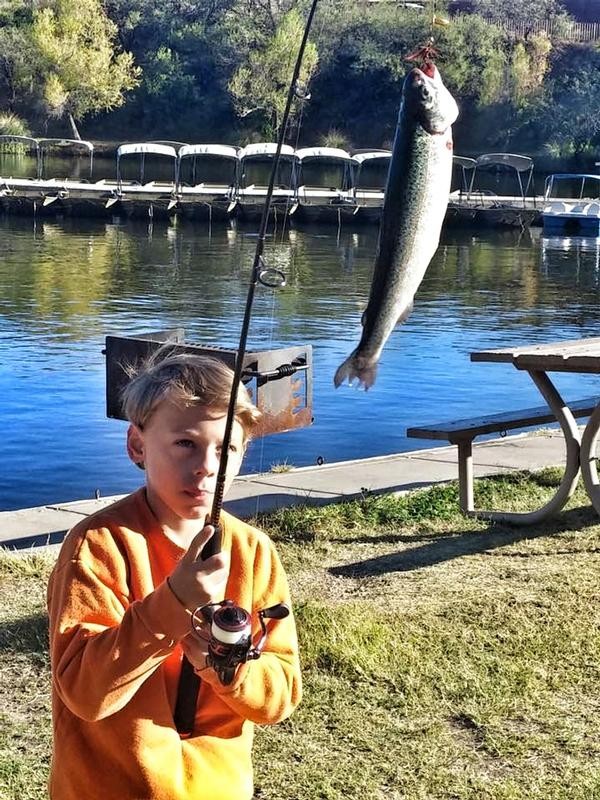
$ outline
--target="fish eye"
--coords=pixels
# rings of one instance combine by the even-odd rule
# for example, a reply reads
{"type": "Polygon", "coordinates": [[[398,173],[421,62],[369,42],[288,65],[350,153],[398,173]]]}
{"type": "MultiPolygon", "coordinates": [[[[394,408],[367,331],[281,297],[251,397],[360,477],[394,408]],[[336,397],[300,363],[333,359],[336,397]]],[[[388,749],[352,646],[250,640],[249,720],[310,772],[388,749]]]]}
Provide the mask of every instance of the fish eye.
{"type": "Polygon", "coordinates": [[[427,98],[428,100],[431,95],[429,88],[424,84],[423,83],[420,87],[420,93],[422,98],[426,100],[427,98]]]}

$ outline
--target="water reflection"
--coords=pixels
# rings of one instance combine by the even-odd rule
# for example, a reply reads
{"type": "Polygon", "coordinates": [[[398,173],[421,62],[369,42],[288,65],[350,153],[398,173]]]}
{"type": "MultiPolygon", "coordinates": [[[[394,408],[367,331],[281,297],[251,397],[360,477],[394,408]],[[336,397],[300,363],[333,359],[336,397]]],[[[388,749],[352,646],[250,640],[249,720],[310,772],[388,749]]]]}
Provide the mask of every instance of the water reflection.
{"type": "MultiPolygon", "coordinates": [[[[407,425],[540,403],[536,391],[524,375],[504,365],[471,364],[467,355],[473,350],[524,342],[598,334],[598,240],[548,240],[537,231],[446,231],[406,324],[395,331],[385,349],[375,387],[366,394],[347,387],[334,390],[331,376],[360,337],[360,317],[368,296],[377,235],[376,228],[291,228],[287,222],[270,231],[265,250],[266,264],[287,273],[285,288],[258,291],[248,345],[252,349],[311,343],[314,350],[314,427],[269,437],[253,445],[244,468],[252,472],[282,461],[299,465],[377,455],[415,448],[420,443],[404,438],[407,425]]],[[[137,222],[111,223],[92,219],[36,220],[0,216],[3,248],[0,254],[0,382],[4,463],[10,465],[0,477],[0,508],[12,508],[91,496],[97,487],[104,495],[128,490],[139,484],[139,473],[127,461],[123,446],[124,425],[104,417],[104,337],[184,326],[188,339],[201,344],[236,347],[256,240],[256,228],[237,224],[204,225],[137,222]]],[[[567,396],[580,396],[594,376],[565,376],[557,382],[567,396]]]]}
{"type": "Polygon", "coordinates": [[[541,251],[542,255],[541,264],[546,275],[557,274],[564,274],[564,267],[568,265],[569,273],[574,272],[578,285],[581,279],[584,283],[593,282],[594,285],[598,286],[598,276],[600,269],[600,237],[572,236],[568,237],[554,236],[542,236],[541,241],[541,251]]]}

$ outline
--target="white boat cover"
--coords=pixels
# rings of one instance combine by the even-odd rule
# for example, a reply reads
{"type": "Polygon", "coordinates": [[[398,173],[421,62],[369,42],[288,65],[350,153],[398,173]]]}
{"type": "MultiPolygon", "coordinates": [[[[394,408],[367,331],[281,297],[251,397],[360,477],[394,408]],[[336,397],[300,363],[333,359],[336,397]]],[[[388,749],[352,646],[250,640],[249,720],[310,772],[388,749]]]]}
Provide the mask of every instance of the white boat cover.
{"type": "Polygon", "coordinates": [[[511,167],[519,172],[533,169],[533,160],[529,157],[517,154],[503,153],[493,153],[489,154],[483,154],[476,158],[476,167],[499,165],[505,165],[511,167]]]}
{"type": "Polygon", "coordinates": [[[52,138],[42,138],[37,140],[40,148],[44,149],[55,146],[58,147],[80,147],[85,149],[91,153],[94,149],[94,145],[90,142],[85,140],[52,138]]]}
{"type": "MultiPolygon", "coordinates": [[[[238,154],[240,159],[242,159],[253,156],[270,155],[275,155],[277,148],[277,143],[256,143],[254,144],[250,144],[243,148],[238,154]]],[[[291,146],[283,144],[281,150],[281,155],[294,157],[295,153],[294,149],[291,146]]]]}
{"type": "Polygon", "coordinates": [[[375,150],[371,151],[368,151],[355,154],[352,159],[355,163],[360,165],[365,161],[380,158],[391,158],[392,154],[391,151],[385,150],[375,150]]]}
{"type": "Polygon", "coordinates": [[[162,155],[177,159],[177,151],[171,146],[146,142],[148,143],[140,143],[124,144],[120,146],[117,151],[117,159],[120,159],[122,155],[139,154],[147,154],[162,155]]]}
{"type": "Polygon", "coordinates": [[[31,137],[16,135],[7,134],[5,135],[0,135],[0,144],[4,142],[10,142],[19,143],[35,149],[39,149],[39,144],[37,139],[31,137]]]}
{"type": "Polygon", "coordinates": [[[350,154],[343,149],[330,147],[312,147],[310,148],[304,148],[296,150],[295,153],[296,157],[300,160],[307,158],[340,159],[350,161],[352,160],[350,154]]]}
{"type": "Polygon", "coordinates": [[[477,161],[472,158],[455,155],[453,157],[453,163],[458,166],[462,167],[464,169],[473,169],[477,166],[477,161]]]}
{"type": "Polygon", "coordinates": [[[189,157],[203,155],[215,155],[234,159],[238,159],[238,154],[239,148],[233,146],[217,144],[189,144],[180,148],[178,155],[180,160],[185,157],[189,157]]]}

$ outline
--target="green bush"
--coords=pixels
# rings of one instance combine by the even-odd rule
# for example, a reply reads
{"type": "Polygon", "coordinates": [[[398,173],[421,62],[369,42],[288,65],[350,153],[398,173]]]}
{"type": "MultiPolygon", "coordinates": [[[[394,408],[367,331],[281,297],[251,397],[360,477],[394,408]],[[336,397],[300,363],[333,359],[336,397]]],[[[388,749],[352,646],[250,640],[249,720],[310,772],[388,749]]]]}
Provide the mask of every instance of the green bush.
{"type": "Polygon", "coordinates": [[[350,141],[346,135],[341,131],[332,127],[327,133],[322,135],[319,140],[319,146],[326,147],[338,148],[346,150],[350,149],[351,145],[350,141]]]}
{"type": "Polygon", "coordinates": [[[30,136],[30,131],[27,122],[12,112],[0,112],[0,135],[25,136],[30,136]]]}

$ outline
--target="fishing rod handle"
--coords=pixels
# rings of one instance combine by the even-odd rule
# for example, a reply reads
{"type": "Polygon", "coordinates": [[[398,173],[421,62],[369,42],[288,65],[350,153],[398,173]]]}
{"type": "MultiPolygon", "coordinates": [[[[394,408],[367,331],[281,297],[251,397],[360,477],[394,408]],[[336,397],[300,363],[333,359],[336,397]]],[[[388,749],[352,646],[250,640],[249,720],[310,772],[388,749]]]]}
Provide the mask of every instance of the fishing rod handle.
{"type": "Polygon", "coordinates": [[[214,527],[214,532],[210,539],[206,543],[203,548],[200,555],[201,560],[205,560],[218,553],[221,551],[222,537],[222,527],[217,523],[214,527]]]}

